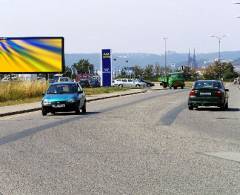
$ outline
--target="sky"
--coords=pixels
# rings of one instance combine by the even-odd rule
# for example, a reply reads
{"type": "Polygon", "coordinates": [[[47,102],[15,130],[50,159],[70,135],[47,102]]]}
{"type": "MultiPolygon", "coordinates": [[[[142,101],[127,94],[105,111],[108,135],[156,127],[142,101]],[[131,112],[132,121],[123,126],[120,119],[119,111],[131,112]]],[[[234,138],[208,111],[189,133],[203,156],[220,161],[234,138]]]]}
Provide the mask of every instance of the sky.
{"type": "Polygon", "coordinates": [[[218,43],[216,39],[210,37],[210,35],[227,35],[222,42],[222,50],[227,51],[240,50],[240,19],[236,19],[240,14],[240,5],[234,5],[234,3],[239,1],[227,0],[0,0],[0,37],[33,36],[65,36],[65,53],[91,53],[99,52],[103,48],[109,48],[116,52],[142,52],[160,54],[164,53],[164,44],[163,37],[168,37],[167,44],[168,50],[179,52],[188,52],[189,48],[196,48],[198,53],[214,52],[218,50],[218,43]]]}

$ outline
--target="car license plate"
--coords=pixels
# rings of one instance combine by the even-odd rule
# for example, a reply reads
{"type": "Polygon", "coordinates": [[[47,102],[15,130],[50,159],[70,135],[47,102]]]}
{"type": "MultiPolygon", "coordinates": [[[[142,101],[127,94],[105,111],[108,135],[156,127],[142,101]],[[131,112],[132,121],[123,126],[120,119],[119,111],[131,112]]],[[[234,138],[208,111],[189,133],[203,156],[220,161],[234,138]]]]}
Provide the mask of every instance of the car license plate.
{"type": "Polygon", "coordinates": [[[203,92],[205,93],[201,92],[200,95],[203,96],[211,96],[211,92],[203,92]]]}
{"type": "Polygon", "coordinates": [[[54,108],[64,108],[65,106],[65,104],[60,104],[56,105],[53,105],[54,108]]]}

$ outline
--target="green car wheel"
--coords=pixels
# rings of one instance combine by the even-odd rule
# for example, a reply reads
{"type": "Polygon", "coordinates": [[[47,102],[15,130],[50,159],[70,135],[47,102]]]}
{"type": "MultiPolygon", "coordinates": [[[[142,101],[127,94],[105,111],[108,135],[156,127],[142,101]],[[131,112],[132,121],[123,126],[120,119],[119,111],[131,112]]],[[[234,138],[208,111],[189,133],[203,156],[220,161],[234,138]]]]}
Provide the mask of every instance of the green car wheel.
{"type": "Polygon", "coordinates": [[[82,113],[86,113],[86,102],[85,102],[82,108],[82,113]]]}
{"type": "Polygon", "coordinates": [[[42,116],[46,116],[47,115],[47,111],[43,108],[42,109],[42,116]]]}

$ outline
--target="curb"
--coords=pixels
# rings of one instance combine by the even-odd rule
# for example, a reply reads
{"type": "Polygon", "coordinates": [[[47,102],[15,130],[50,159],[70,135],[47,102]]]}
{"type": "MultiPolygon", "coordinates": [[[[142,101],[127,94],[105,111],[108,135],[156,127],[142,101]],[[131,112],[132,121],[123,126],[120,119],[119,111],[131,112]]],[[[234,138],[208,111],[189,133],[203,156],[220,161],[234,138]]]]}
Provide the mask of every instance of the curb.
{"type": "Polygon", "coordinates": [[[41,110],[41,109],[39,106],[38,108],[34,108],[25,110],[14,111],[12,112],[4,113],[0,114],[0,117],[2,117],[14,115],[26,113],[33,112],[41,110]]]}
{"type": "MultiPolygon", "coordinates": [[[[107,99],[119,97],[128,96],[142,93],[146,93],[147,91],[148,90],[145,90],[137,92],[123,94],[108,96],[104,97],[96,98],[89,100],[87,100],[87,102],[91,102],[96,101],[107,99]]],[[[5,113],[0,114],[0,117],[10,116],[20,114],[32,112],[38,111],[42,109],[41,107],[36,107],[38,108],[35,108],[23,110],[16,111],[5,113]]]]}
{"type": "Polygon", "coordinates": [[[108,99],[112,98],[121,97],[132,95],[143,93],[146,93],[148,91],[146,90],[143,91],[130,93],[124,94],[115,95],[103,97],[91,99],[92,100],[87,100],[87,102],[91,102],[101,100],[108,99]]]}

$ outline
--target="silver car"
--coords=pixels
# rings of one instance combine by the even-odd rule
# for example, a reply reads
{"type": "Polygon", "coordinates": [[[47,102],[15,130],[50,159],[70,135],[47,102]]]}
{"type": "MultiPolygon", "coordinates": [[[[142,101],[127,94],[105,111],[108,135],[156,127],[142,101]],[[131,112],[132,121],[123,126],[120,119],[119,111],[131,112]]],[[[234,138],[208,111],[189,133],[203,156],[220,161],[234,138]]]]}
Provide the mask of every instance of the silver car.
{"type": "Polygon", "coordinates": [[[136,88],[134,87],[141,88],[146,87],[146,83],[143,82],[137,79],[116,79],[115,81],[114,79],[113,85],[116,86],[121,87],[136,88]]]}

